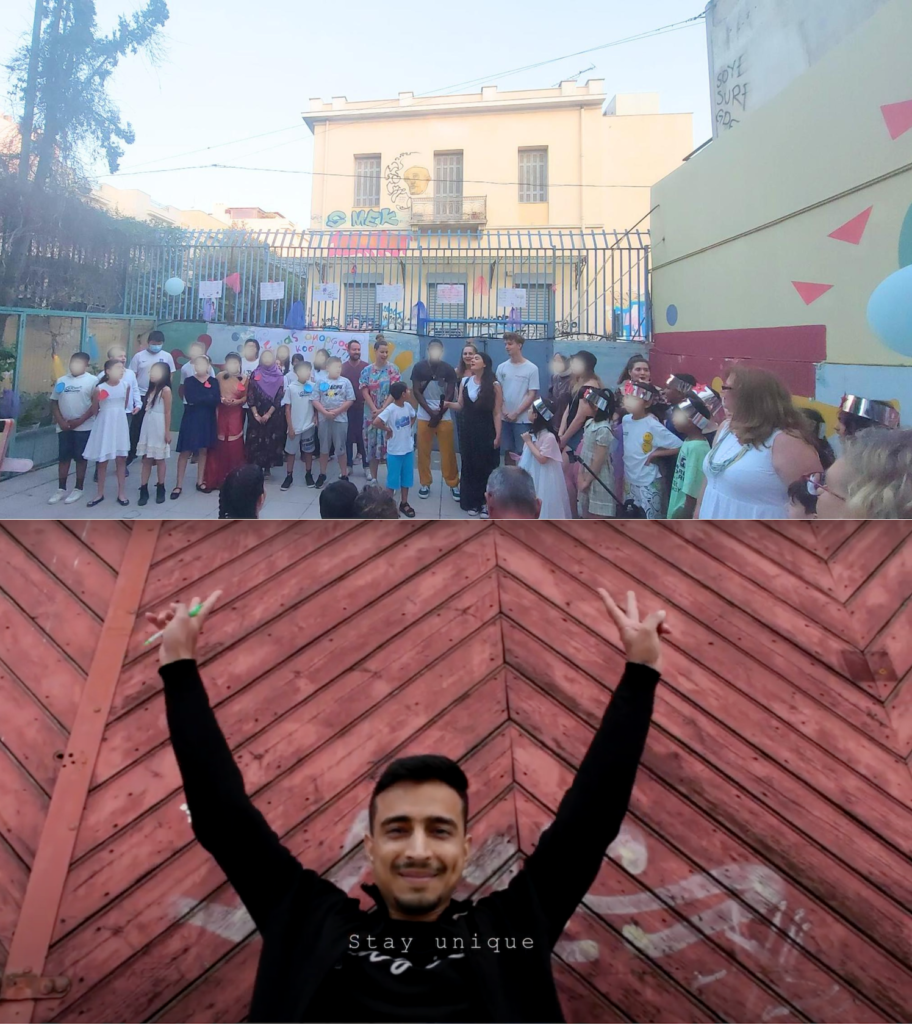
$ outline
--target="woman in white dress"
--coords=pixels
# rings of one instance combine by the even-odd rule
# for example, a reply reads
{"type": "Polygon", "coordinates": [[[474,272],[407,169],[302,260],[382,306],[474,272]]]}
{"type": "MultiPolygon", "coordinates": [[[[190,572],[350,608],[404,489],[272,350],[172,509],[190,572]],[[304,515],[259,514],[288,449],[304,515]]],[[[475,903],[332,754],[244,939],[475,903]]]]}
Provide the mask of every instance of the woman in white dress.
{"type": "Polygon", "coordinates": [[[821,469],[819,457],[810,434],[809,422],[793,404],[790,392],[773,373],[756,367],[735,366],[730,371],[722,392],[723,405],[728,418],[717,433],[713,447],[704,460],[705,479],[695,518],[706,519],[788,519],[788,487],[794,482],[821,469]]]}
{"type": "Polygon", "coordinates": [[[118,359],[108,359],[93,395],[93,412],[95,419],[84,453],[84,459],[97,462],[97,478],[98,492],[96,498],[87,503],[87,507],[94,507],[103,501],[108,462],[115,460],[118,490],[117,503],[122,506],[130,505],[125,493],[126,460],[130,450],[130,436],[127,410],[132,407],[131,388],[124,381],[124,366],[118,359]]]}
{"type": "Polygon", "coordinates": [[[536,497],[542,502],[539,519],[570,519],[572,516],[560,444],[557,436],[553,406],[546,399],[537,399],[532,406],[533,418],[528,432],[523,434],[524,449],[518,460],[519,467],[527,471],[533,479],[536,497]]]}

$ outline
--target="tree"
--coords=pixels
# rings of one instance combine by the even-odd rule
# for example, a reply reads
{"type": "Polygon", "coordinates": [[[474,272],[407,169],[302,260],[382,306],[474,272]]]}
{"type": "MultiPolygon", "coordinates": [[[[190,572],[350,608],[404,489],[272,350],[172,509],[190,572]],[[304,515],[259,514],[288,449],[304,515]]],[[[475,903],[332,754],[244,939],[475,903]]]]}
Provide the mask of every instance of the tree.
{"type": "Polygon", "coordinates": [[[38,134],[32,181],[40,190],[60,176],[79,175],[87,162],[103,155],[111,173],[117,170],[126,145],[132,144],[135,138],[131,124],[122,122],[120,111],[108,93],[109,80],[122,57],[144,51],[155,58],[161,45],[160,30],[170,16],[166,0],[146,0],[145,7],[129,16],[120,16],[115,30],[109,35],[98,35],[94,0],[39,0],[42,23],[37,64],[34,60],[33,43],[22,46],[12,60],[14,92],[24,104],[23,128],[32,122],[38,134]],[[34,96],[34,111],[28,108],[34,96]]]}

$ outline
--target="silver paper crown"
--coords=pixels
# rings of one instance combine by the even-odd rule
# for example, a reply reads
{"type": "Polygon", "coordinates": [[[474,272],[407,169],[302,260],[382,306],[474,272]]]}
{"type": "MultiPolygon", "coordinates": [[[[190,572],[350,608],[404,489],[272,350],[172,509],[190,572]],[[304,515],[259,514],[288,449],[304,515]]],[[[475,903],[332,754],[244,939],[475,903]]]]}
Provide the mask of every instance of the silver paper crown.
{"type": "Polygon", "coordinates": [[[725,415],[721,397],[711,388],[707,385],[698,382],[691,390],[706,406],[713,418],[717,419],[725,415]]]}
{"type": "Polygon", "coordinates": [[[673,388],[685,394],[694,390],[697,385],[688,382],[673,374],[668,377],[665,387],[669,388],[673,388]]]}
{"type": "Polygon", "coordinates": [[[623,385],[622,390],[623,394],[638,398],[647,401],[651,401],[655,399],[655,393],[649,388],[642,387],[638,385],[631,380],[626,380],[623,385]]]}
{"type": "Polygon", "coordinates": [[[586,402],[596,408],[602,411],[607,411],[609,407],[609,401],[605,393],[602,389],[591,387],[582,388],[581,395],[586,402]]]}
{"type": "MultiPolygon", "coordinates": [[[[679,403],[674,407],[685,413],[690,420],[697,428],[705,433],[713,431],[716,427],[711,417],[704,416],[694,401],[698,400],[712,413],[711,408],[704,398],[695,388],[688,392],[688,396],[683,402],[679,403]]],[[[713,391],[706,389],[709,393],[709,397],[713,397],[713,391]]]]}
{"type": "Polygon", "coordinates": [[[550,408],[548,408],[543,399],[537,398],[532,402],[532,407],[546,422],[550,422],[553,418],[553,414],[550,408]]]}
{"type": "Polygon", "coordinates": [[[898,427],[900,423],[900,414],[888,403],[848,394],[843,397],[839,407],[841,411],[872,421],[890,429],[898,427]]]}

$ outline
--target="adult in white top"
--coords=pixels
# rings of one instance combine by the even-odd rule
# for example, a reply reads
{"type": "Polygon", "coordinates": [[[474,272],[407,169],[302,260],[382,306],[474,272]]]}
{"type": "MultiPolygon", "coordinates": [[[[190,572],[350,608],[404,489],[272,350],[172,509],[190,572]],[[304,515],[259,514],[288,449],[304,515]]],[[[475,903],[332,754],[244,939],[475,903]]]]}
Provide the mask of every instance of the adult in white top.
{"type": "MultiPolygon", "coordinates": [[[[115,345],[107,350],[107,359],[117,359],[124,366],[123,381],[130,389],[130,407],[128,411],[131,415],[136,414],[142,409],[142,398],[139,392],[138,380],[135,373],[127,364],[126,350],[123,346],[115,345]]],[[[100,383],[104,373],[103,371],[96,375],[96,383],[100,383]]]]}
{"type": "Polygon", "coordinates": [[[149,333],[146,348],[139,350],[132,358],[129,367],[136,379],[136,389],[131,388],[131,400],[134,393],[140,404],[139,409],[135,410],[129,421],[130,433],[130,451],[127,462],[128,466],[135,458],[144,414],[143,401],[149,387],[149,373],[151,366],[158,362],[166,363],[173,375],[176,368],[171,354],[163,350],[165,338],[162,332],[156,330],[149,333]]]}
{"type": "Polygon", "coordinates": [[[503,336],[508,359],[499,365],[496,372],[496,377],[501,386],[503,397],[501,436],[501,449],[507,462],[511,462],[510,452],[521,455],[524,448],[522,435],[527,432],[531,419],[531,406],[539,394],[540,386],[538,366],[523,357],[524,338],[517,333],[509,332],[503,336]]]}
{"type": "Polygon", "coordinates": [[[822,471],[819,456],[809,435],[809,422],[793,404],[790,392],[774,374],[761,368],[737,366],[732,368],[722,389],[723,404],[728,417],[716,436],[714,444],[704,461],[705,480],[695,517],[703,519],[788,519],[788,487],[806,475],[822,471]]]}

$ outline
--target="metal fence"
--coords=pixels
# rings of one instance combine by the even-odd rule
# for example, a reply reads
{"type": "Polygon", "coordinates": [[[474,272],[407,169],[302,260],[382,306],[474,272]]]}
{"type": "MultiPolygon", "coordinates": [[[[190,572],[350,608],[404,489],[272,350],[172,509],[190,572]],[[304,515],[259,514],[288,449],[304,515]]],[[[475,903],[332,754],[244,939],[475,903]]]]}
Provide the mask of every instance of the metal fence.
{"type": "Polygon", "coordinates": [[[197,320],[213,323],[244,323],[305,329],[396,330],[437,337],[491,337],[513,328],[529,338],[579,338],[646,341],[650,340],[649,233],[543,229],[427,232],[392,229],[295,232],[188,231],[136,248],[133,268],[127,279],[123,313],[160,320],[197,320]],[[184,285],[179,295],[169,295],[164,285],[175,278],[184,285]]]}

